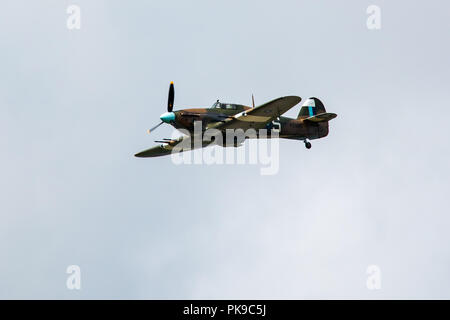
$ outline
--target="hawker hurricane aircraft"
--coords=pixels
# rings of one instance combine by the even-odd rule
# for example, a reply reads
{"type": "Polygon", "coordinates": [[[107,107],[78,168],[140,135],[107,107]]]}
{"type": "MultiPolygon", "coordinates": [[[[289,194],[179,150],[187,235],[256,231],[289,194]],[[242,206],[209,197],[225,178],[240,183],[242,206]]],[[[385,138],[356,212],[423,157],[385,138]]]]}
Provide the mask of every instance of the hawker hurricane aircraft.
{"type": "MultiPolygon", "coordinates": [[[[329,131],[328,121],[336,117],[336,114],[326,112],[324,105],[319,99],[312,97],[308,99],[303,103],[297,118],[295,119],[281,116],[287,111],[299,103],[302,99],[297,96],[287,96],[278,98],[256,107],[252,96],[253,107],[246,106],[238,104],[222,103],[218,100],[209,108],[195,108],[173,111],[174,95],[174,86],[172,81],[169,89],[168,106],[167,111],[160,116],[161,122],[147,132],[150,133],[162,124],[167,123],[180,130],[194,135],[195,123],[200,124],[202,133],[209,129],[217,129],[224,133],[229,129],[241,129],[245,131],[249,129],[255,129],[257,134],[255,138],[262,137],[266,138],[277,137],[303,141],[307,149],[311,149],[311,144],[308,140],[318,139],[327,136],[329,131]],[[260,135],[261,130],[267,130],[266,135],[260,135]],[[275,130],[278,135],[271,135],[275,130]]],[[[156,157],[170,154],[174,148],[186,139],[191,139],[187,134],[177,139],[165,139],[156,141],[159,145],[135,154],[136,157],[156,157]]],[[[213,144],[228,146],[224,141],[211,140],[202,142],[199,147],[204,147],[213,144]]],[[[236,141],[231,145],[236,147],[242,145],[243,141],[236,141]]]]}

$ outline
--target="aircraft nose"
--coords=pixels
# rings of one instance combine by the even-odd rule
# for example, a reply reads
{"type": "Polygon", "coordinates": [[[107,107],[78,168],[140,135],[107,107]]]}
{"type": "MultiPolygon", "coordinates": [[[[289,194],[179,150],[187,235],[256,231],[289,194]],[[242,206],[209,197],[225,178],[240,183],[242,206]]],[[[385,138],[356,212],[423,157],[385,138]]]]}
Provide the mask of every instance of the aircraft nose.
{"type": "Polygon", "coordinates": [[[175,113],[173,112],[167,112],[163,113],[160,117],[161,121],[166,122],[164,123],[169,123],[175,120],[175,113]]]}

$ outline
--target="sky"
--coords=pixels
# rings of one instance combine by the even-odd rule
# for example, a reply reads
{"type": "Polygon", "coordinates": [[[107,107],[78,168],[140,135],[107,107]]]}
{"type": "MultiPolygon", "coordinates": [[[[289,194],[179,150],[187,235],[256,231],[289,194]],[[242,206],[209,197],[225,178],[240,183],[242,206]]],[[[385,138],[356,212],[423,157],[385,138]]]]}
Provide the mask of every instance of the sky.
{"type": "MultiPolygon", "coordinates": [[[[0,299],[418,299],[450,299],[450,221],[448,204],[450,149],[449,144],[450,54],[448,1],[330,1],[133,1],[103,0],[40,1],[2,0],[0,15],[0,299]],[[261,175],[259,165],[175,165],[169,157],[138,159],[132,155],[156,144],[152,141],[170,136],[174,129],[166,124],[149,136],[145,131],[159,122],[159,115],[166,111],[169,81],[175,82],[175,109],[209,106],[217,100],[249,105],[253,93],[257,105],[284,95],[320,98],[329,112],[339,114],[331,123],[328,137],[313,141],[309,151],[301,141],[280,140],[280,166],[277,175],[261,175]],[[81,11],[81,29],[67,29],[68,6],[77,4],[81,11]],[[67,288],[67,266],[80,266],[81,290],[67,288]],[[371,4],[380,7],[381,29],[369,31],[367,9],[371,4]],[[379,289],[369,290],[367,267],[374,265],[379,269],[379,289]]],[[[295,118],[299,106],[285,113],[295,118]]]]}

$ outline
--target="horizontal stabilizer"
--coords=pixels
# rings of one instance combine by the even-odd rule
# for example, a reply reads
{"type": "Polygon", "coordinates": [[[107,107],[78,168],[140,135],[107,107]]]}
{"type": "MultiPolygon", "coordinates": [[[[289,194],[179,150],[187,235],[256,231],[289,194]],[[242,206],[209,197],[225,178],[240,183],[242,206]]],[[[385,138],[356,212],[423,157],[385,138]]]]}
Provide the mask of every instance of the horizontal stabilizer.
{"type": "Polygon", "coordinates": [[[308,121],[317,123],[319,122],[323,122],[331,120],[337,117],[337,115],[338,114],[325,112],[326,113],[321,113],[304,119],[304,121],[308,121]]]}

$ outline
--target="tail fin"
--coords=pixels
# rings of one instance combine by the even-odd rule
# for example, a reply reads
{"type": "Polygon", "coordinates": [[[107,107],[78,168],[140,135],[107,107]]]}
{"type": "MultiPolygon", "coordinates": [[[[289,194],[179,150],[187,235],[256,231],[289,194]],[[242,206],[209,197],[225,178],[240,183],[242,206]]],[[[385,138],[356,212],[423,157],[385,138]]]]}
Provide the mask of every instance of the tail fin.
{"type": "Polygon", "coordinates": [[[324,113],[326,112],[325,108],[323,104],[318,98],[312,97],[308,99],[303,103],[299,113],[298,118],[307,118],[312,117],[318,114],[324,113]]]}

